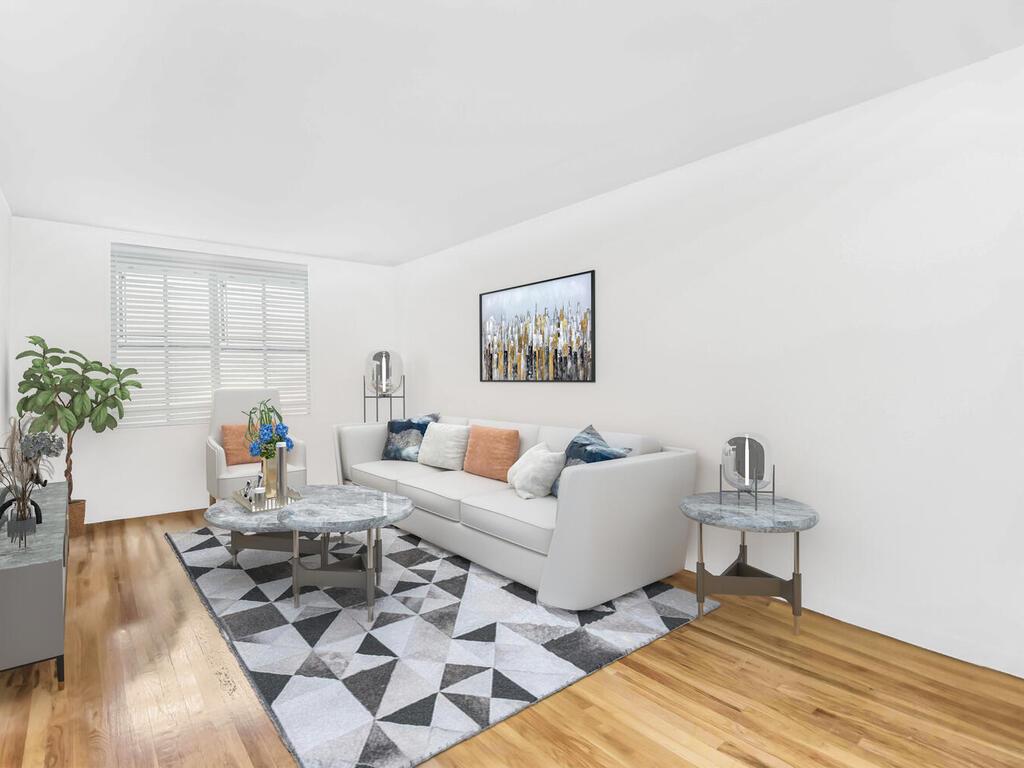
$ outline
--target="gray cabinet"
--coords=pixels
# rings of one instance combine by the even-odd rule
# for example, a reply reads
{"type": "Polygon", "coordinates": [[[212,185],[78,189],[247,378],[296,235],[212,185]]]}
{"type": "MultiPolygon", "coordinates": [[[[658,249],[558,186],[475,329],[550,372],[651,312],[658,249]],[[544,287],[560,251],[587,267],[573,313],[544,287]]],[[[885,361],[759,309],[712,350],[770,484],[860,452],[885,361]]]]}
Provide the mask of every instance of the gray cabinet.
{"type": "Polygon", "coordinates": [[[32,494],[42,509],[42,523],[28,540],[28,547],[20,549],[6,537],[6,523],[0,524],[0,670],[56,658],[58,681],[64,682],[64,629],[68,543],[66,483],[52,483],[32,494]]]}

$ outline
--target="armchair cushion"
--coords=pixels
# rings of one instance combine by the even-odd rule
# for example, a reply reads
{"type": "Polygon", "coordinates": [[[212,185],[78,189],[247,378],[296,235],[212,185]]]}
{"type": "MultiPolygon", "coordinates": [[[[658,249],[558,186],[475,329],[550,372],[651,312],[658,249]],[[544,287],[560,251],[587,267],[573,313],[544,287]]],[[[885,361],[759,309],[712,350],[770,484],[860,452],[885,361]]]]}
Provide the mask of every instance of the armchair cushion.
{"type": "Polygon", "coordinates": [[[223,424],[221,428],[221,444],[226,456],[226,464],[230,466],[244,464],[258,463],[258,459],[251,456],[246,438],[247,424],[223,424]]]}

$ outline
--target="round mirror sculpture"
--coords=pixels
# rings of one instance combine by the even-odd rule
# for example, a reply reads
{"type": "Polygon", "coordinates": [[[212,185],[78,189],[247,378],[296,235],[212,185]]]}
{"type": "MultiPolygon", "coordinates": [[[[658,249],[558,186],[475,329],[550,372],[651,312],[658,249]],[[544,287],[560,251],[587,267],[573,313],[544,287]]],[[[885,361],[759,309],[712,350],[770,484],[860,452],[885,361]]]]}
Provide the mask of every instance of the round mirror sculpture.
{"type": "Polygon", "coordinates": [[[401,356],[393,350],[382,350],[371,352],[368,356],[366,361],[365,376],[368,392],[378,396],[387,396],[394,395],[401,387],[403,372],[401,356]]]}
{"type": "Polygon", "coordinates": [[[723,446],[721,461],[723,478],[730,485],[738,490],[751,492],[768,487],[772,483],[771,461],[766,441],[762,437],[747,433],[729,438],[723,446]]]}

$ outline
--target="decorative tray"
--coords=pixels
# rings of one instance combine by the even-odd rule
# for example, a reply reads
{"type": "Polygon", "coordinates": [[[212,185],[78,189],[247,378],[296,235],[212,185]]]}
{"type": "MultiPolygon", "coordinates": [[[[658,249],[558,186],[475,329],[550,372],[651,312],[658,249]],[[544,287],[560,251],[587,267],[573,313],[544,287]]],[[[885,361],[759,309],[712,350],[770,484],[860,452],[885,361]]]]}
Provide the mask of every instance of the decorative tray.
{"type": "Polygon", "coordinates": [[[281,509],[285,507],[291,502],[303,498],[295,489],[288,487],[288,499],[283,502],[275,496],[270,498],[265,497],[260,501],[248,498],[239,490],[234,491],[232,495],[233,500],[238,503],[249,512],[263,512],[281,509]]]}

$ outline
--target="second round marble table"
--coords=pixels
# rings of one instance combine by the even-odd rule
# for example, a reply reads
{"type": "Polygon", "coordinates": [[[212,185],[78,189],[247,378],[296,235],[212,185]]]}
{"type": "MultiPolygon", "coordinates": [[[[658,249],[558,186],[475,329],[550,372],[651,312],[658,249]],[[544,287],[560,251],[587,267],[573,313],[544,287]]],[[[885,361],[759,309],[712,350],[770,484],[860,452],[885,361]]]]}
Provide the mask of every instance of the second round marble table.
{"type": "Polygon", "coordinates": [[[800,567],[799,562],[799,533],[816,525],[819,519],[818,513],[806,504],[788,498],[777,498],[773,501],[763,495],[759,500],[748,494],[725,491],[716,491],[686,497],[680,504],[683,514],[698,523],[697,597],[698,603],[698,617],[703,617],[703,606],[706,595],[712,593],[775,596],[782,597],[790,603],[794,619],[794,632],[799,634],[799,618],[802,612],[800,567]],[[749,565],[747,561],[746,532],[769,533],[794,533],[794,561],[792,579],[786,580],[749,565]],[[703,528],[704,524],[740,531],[739,557],[720,575],[711,574],[705,569],[703,551],[703,528]]]}
{"type": "Polygon", "coordinates": [[[408,517],[413,509],[413,502],[405,497],[355,485],[316,485],[299,488],[301,497],[276,513],[280,525],[293,533],[292,567],[294,604],[299,606],[300,590],[303,585],[345,587],[366,586],[368,618],[373,619],[376,586],[380,584],[380,575],[383,562],[380,528],[408,517]],[[366,530],[366,550],[364,554],[351,555],[329,564],[322,558],[320,568],[308,568],[301,561],[302,533],[320,534],[326,552],[331,533],[352,533],[366,530]]]}

